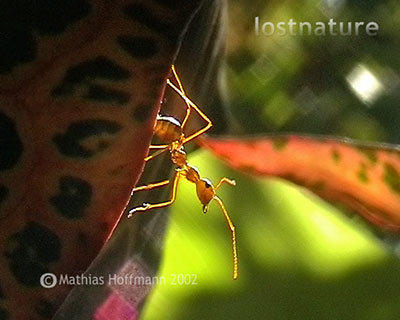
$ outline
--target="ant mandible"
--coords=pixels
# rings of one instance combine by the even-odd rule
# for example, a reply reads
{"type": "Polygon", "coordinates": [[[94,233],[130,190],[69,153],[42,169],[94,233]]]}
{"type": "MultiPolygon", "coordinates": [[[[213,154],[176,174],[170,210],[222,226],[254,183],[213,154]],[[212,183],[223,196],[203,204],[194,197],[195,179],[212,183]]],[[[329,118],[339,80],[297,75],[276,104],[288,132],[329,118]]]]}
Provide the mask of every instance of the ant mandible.
{"type": "MultiPolygon", "coordinates": [[[[206,116],[194,102],[187,97],[174,65],[172,65],[171,70],[178,87],[168,78],[167,83],[184,101],[187,107],[186,114],[182,122],[175,118],[158,114],[154,134],[165,144],[159,145],[150,145],[149,149],[159,149],[145,158],[146,162],[154,158],[169,149],[172,164],[176,165],[175,174],[172,183],[172,192],[171,199],[167,201],[153,204],[145,203],[138,207],[134,208],[129,211],[128,218],[132,217],[134,214],[168,206],[172,204],[176,199],[178,184],[181,178],[186,178],[186,180],[195,184],[198,197],[203,206],[203,213],[207,212],[209,203],[213,200],[217,202],[221,209],[227,222],[231,234],[232,242],[233,264],[233,279],[237,279],[238,275],[238,260],[235,227],[231,220],[222,200],[216,194],[216,192],[224,182],[234,187],[236,185],[235,181],[224,177],[214,187],[209,179],[201,178],[198,169],[188,163],[184,146],[188,142],[196,138],[211,128],[212,124],[211,120],[206,116]],[[207,124],[201,129],[185,138],[184,129],[193,108],[207,124]]],[[[170,184],[170,180],[163,181],[133,188],[132,194],[139,191],[149,190],[170,184]]]]}

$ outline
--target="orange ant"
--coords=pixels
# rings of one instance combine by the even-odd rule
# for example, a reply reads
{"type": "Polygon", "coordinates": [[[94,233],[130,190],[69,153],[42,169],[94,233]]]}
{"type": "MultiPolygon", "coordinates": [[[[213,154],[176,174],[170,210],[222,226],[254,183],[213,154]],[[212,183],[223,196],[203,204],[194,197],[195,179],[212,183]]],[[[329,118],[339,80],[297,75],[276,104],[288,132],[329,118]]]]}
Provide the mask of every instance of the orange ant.
{"type": "MultiPolygon", "coordinates": [[[[185,178],[196,185],[197,195],[203,206],[203,213],[207,212],[209,203],[214,200],[218,203],[224,215],[231,233],[232,240],[233,262],[233,279],[237,279],[238,275],[238,262],[235,227],[231,220],[222,200],[216,194],[216,192],[224,182],[234,187],[236,185],[235,181],[224,177],[214,187],[208,179],[201,178],[198,169],[188,163],[184,146],[188,142],[196,138],[211,128],[212,124],[211,120],[202,112],[198,106],[187,97],[177,73],[173,64],[171,68],[175,80],[180,88],[167,78],[167,83],[184,101],[187,107],[186,114],[182,123],[174,117],[158,115],[154,131],[155,135],[166,144],[160,145],[150,145],[149,149],[159,149],[145,158],[145,161],[149,161],[169,149],[172,164],[176,165],[175,173],[172,184],[172,192],[171,199],[167,201],[155,204],[143,203],[142,206],[131,209],[129,212],[128,219],[136,213],[169,206],[176,200],[177,189],[180,178],[185,178]],[[201,129],[185,138],[184,129],[193,108],[207,124],[201,129]]],[[[132,193],[145,190],[149,190],[170,184],[170,180],[166,180],[134,188],[132,193]]]]}

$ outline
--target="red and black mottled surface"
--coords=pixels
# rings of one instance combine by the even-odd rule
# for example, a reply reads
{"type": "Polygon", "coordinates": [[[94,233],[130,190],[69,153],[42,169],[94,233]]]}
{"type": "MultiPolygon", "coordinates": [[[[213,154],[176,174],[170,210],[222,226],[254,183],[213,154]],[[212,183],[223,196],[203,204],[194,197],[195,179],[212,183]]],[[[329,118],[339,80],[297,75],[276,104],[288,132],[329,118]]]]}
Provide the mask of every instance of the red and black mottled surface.
{"type": "Polygon", "coordinates": [[[49,290],[41,287],[39,281],[41,275],[46,272],[72,275],[84,271],[107,239],[118,221],[129,199],[131,190],[141,173],[167,77],[185,27],[200,1],[163,1],[51,0],[30,1],[26,0],[9,1],[0,3],[0,41],[1,45],[0,62],[0,293],[0,319],[50,319],[71,288],[61,285],[49,290]]]}

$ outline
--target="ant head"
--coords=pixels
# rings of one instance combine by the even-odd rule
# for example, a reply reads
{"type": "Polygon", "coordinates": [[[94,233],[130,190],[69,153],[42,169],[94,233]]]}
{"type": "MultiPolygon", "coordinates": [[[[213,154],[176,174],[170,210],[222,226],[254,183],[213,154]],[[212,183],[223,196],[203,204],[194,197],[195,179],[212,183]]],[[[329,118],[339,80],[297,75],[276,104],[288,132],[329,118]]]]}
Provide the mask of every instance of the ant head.
{"type": "Polygon", "coordinates": [[[215,190],[211,182],[207,179],[200,179],[196,184],[196,188],[197,194],[199,199],[203,205],[203,212],[206,213],[208,208],[208,205],[210,202],[215,196],[215,190]]]}

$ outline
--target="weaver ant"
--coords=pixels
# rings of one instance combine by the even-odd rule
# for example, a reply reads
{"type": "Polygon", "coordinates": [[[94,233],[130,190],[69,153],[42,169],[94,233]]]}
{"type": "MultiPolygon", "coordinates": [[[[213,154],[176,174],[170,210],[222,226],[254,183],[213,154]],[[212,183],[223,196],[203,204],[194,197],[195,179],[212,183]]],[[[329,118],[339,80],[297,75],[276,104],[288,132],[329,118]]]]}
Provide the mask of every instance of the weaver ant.
{"type": "MultiPolygon", "coordinates": [[[[174,65],[172,65],[171,69],[174,78],[178,85],[177,87],[170,79],[167,79],[167,83],[184,101],[187,107],[186,114],[182,122],[175,118],[158,114],[154,134],[165,144],[159,145],[150,145],[149,150],[157,149],[157,151],[145,158],[145,161],[149,161],[169,149],[171,162],[176,166],[174,177],[172,181],[172,190],[171,199],[167,201],[153,204],[148,203],[144,203],[140,206],[132,209],[129,212],[128,219],[134,214],[168,206],[172,204],[176,199],[178,184],[181,178],[186,178],[186,180],[195,184],[198,197],[203,206],[203,213],[207,212],[209,203],[213,200],[217,202],[221,209],[227,222],[231,234],[232,242],[233,264],[233,279],[237,279],[238,275],[238,262],[235,227],[231,220],[222,200],[216,194],[216,192],[224,182],[234,187],[236,185],[235,181],[224,177],[214,187],[208,179],[201,178],[198,169],[188,163],[184,146],[188,142],[196,138],[211,128],[212,124],[211,120],[204,114],[196,104],[187,97],[174,65]],[[185,138],[184,129],[193,108],[207,124],[202,128],[185,138]]],[[[162,181],[134,188],[132,193],[140,191],[149,190],[168,185],[170,180],[162,181]]]]}

